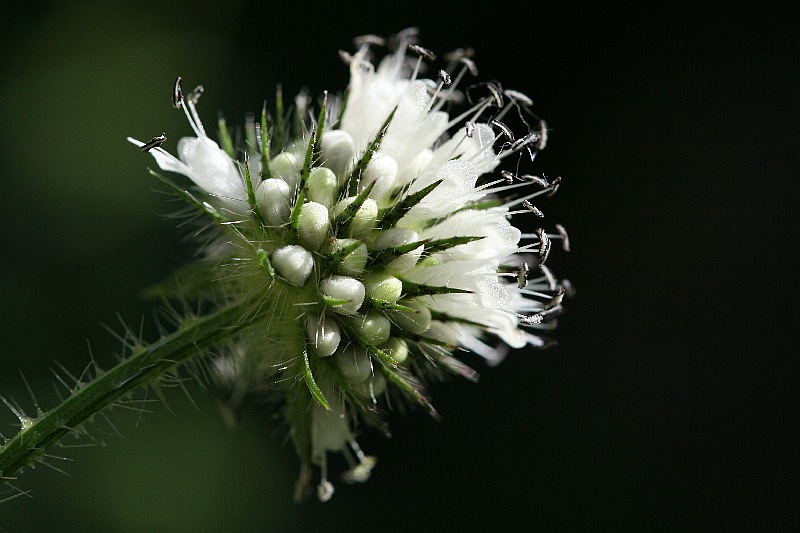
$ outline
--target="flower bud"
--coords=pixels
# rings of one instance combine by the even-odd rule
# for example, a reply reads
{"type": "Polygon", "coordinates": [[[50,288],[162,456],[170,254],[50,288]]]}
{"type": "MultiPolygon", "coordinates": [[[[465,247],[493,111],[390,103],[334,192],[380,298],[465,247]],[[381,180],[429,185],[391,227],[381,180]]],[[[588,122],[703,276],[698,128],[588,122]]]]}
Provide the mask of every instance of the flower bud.
{"type": "MultiPolygon", "coordinates": [[[[343,257],[336,267],[337,273],[348,276],[359,276],[363,271],[369,258],[367,247],[362,243],[351,252],[343,257]]],[[[338,251],[345,249],[360,241],[353,239],[332,239],[331,243],[323,248],[325,254],[332,255],[338,251]]]]}
{"type": "Polygon", "coordinates": [[[372,271],[366,275],[363,281],[366,291],[367,296],[379,301],[394,303],[401,297],[403,288],[402,283],[399,279],[384,271],[372,271]]]}
{"type": "Polygon", "coordinates": [[[390,155],[378,152],[373,155],[362,176],[361,184],[363,188],[374,182],[376,182],[369,196],[380,204],[386,203],[382,201],[388,197],[394,188],[398,170],[398,164],[390,155]]]}
{"type": "Polygon", "coordinates": [[[401,311],[392,311],[388,312],[390,319],[401,329],[417,334],[425,332],[431,325],[432,319],[430,309],[426,305],[412,300],[411,302],[402,301],[402,305],[409,307],[417,312],[401,311]]]}
{"type": "Polygon", "coordinates": [[[306,323],[306,330],[309,342],[314,347],[316,355],[323,357],[331,356],[336,350],[340,344],[341,336],[340,329],[337,322],[333,318],[328,318],[324,315],[320,318],[313,316],[309,316],[306,323]]]}
{"type": "Polygon", "coordinates": [[[282,179],[270,178],[261,182],[256,190],[256,198],[259,208],[267,223],[273,226],[279,226],[284,224],[288,221],[290,213],[290,190],[288,185],[282,179]]]}
{"type": "Polygon", "coordinates": [[[274,251],[271,256],[271,263],[276,272],[290,283],[297,286],[303,286],[308,279],[313,269],[314,261],[310,252],[301,246],[295,245],[287,245],[274,251]]]}
{"type": "Polygon", "coordinates": [[[302,205],[302,210],[300,213],[298,225],[298,234],[300,243],[308,249],[314,251],[318,250],[323,244],[328,234],[329,224],[329,217],[328,210],[324,205],[314,202],[308,202],[302,205]]]}
{"type": "Polygon", "coordinates": [[[295,154],[288,152],[281,152],[276,157],[271,160],[269,164],[272,175],[283,180],[292,191],[295,187],[300,177],[300,170],[302,166],[302,162],[298,162],[298,158],[295,154]]]}
{"type": "Polygon", "coordinates": [[[322,157],[325,167],[329,168],[338,178],[338,186],[343,185],[348,176],[355,159],[355,146],[352,136],[345,131],[340,129],[336,130],[325,131],[321,143],[322,157]]]}
{"type": "Polygon", "coordinates": [[[372,366],[371,359],[366,350],[355,344],[350,344],[345,348],[336,353],[335,360],[342,375],[349,380],[356,382],[362,382],[368,379],[372,373],[372,366]]]}
{"type": "Polygon", "coordinates": [[[409,349],[405,341],[396,337],[392,337],[385,343],[378,347],[398,363],[402,364],[407,360],[409,353],[409,349]]]}
{"type": "Polygon", "coordinates": [[[357,239],[368,239],[371,231],[375,228],[377,222],[378,212],[378,206],[374,199],[367,198],[357,212],[350,225],[350,237],[357,239]]]}
{"type": "Polygon", "coordinates": [[[349,318],[348,323],[356,335],[363,343],[371,346],[382,344],[388,340],[390,335],[391,323],[388,318],[381,313],[376,311],[369,311],[364,317],[360,316],[349,318]]]}
{"type": "MultiPolygon", "coordinates": [[[[417,242],[421,239],[419,234],[409,229],[396,227],[381,232],[375,242],[374,249],[378,251],[410,243],[417,242]]],[[[388,271],[399,273],[412,269],[421,257],[424,248],[421,246],[398,257],[390,262],[386,267],[388,271]]]]}
{"type": "Polygon", "coordinates": [[[348,315],[354,315],[362,305],[365,297],[365,289],[363,284],[359,281],[353,278],[344,276],[332,276],[321,281],[319,286],[321,294],[333,300],[341,300],[347,303],[336,304],[332,309],[337,312],[348,315]]]}
{"type": "Polygon", "coordinates": [[[307,182],[309,200],[319,203],[330,209],[335,203],[339,188],[336,176],[333,171],[325,167],[319,167],[310,172],[307,182]]]}

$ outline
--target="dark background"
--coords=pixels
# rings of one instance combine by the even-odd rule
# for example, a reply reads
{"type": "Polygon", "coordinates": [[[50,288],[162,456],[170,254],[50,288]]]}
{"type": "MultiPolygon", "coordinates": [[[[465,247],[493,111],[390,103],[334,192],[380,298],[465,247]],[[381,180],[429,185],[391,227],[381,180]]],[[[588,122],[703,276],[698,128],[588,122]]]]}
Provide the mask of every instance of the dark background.
{"type": "MultiPolygon", "coordinates": [[[[561,222],[570,230],[573,253],[553,255],[552,265],[578,288],[557,331],[558,346],[544,352],[518,351],[497,368],[481,368],[481,384],[450,381],[433,389],[442,424],[419,413],[391,418],[392,440],[368,434],[359,439],[381,461],[366,486],[339,485],[331,503],[291,503],[297,461],[281,427],[256,405],[246,411],[240,431],[226,430],[210,393],[190,385],[198,410],[179,392],[148,416],[113,411],[105,446],[52,452],[75,461],[50,460],[70,477],[41,466],[15,483],[32,494],[0,505],[2,531],[490,531],[621,531],[737,529],[780,530],[796,524],[797,425],[792,423],[798,375],[790,330],[796,320],[797,179],[795,74],[799,66],[788,13],[759,6],[737,9],[720,2],[640,8],[620,4],[488,3],[475,8],[462,3],[409,3],[343,2],[323,6],[302,2],[129,2],[123,5],[92,1],[14,7],[0,15],[0,166],[4,197],[0,209],[0,392],[33,409],[18,368],[46,407],[54,403],[50,370],[56,360],[75,373],[88,361],[87,338],[96,357],[107,363],[118,346],[100,324],[152,322],[140,291],[168,274],[192,254],[172,222],[158,216],[171,211],[144,168],[153,163],[124,141],[127,134],[143,139],[165,130],[173,141],[190,131],[182,115],[171,109],[168,93],[176,74],[207,88],[199,109],[209,131],[218,109],[234,124],[283,84],[286,92],[341,90],[349,77],[335,52],[352,48],[351,37],[365,33],[390,34],[411,25],[420,27],[424,45],[440,53],[459,46],[475,46],[481,79],[497,79],[530,95],[552,129],[550,143],[530,170],[564,178],[556,199],[541,205],[550,223],[561,222]]],[[[0,414],[0,433],[13,434],[13,416],[0,414]]]]}

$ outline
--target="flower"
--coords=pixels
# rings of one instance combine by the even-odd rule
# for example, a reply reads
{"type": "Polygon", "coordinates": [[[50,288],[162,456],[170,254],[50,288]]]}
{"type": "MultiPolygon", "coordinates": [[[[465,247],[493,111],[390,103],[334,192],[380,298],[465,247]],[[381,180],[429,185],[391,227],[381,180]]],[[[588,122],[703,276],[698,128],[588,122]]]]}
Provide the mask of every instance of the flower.
{"type": "Polygon", "coordinates": [[[238,399],[245,390],[269,389],[279,395],[303,468],[298,486],[298,496],[310,488],[314,464],[321,469],[317,496],[325,502],[334,493],[327,471],[327,453],[342,452],[353,467],[342,476],[348,482],[365,481],[376,461],[362,452],[354,437],[361,422],[386,431],[379,413],[388,405],[381,398],[398,393],[436,415],[422,382],[441,369],[473,379],[478,375],[453,355],[458,348],[474,352],[496,365],[510,348],[548,345],[538,331],[552,329],[565,289],[545,265],[553,239],[562,239],[567,249],[566,233],[523,233],[509,222],[513,215],[542,216],[530,199],[555,192],[560,180],[493,172],[508,155],[535,155],[546,143],[546,125],[529,113],[529,98],[491,83],[472,86],[485,92],[463,114],[453,118],[444,109],[463,96],[456,86],[475,68],[468,49],[447,55],[456,78],[441,69],[438,81],[418,79],[424,60],[433,60],[433,53],[416,45],[413,31],[398,36],[396,50],[375,66],[369,59],[377,37],[365,38],[355,55],[343,54],[350,67],[351,82],[343,100],[325,96],[317,119],[307,120],[307,99],[298,97],[296,119],[302,126],[289,134],[279,98],[273,120],[263,111],[260,124],[248,120],[246,146],[236,153],[226,127],[221,128],[222,147],[206,135],[195,106],[199,90],[184,98],[179,78],[175,106],[183,108],[196,136],[180,139],[177,159],[161,148],[164,136],[147,143],[128,139],[153,155],[161,169],[186,175],[201,189],[202,200],[161,178],[204,214],[210,214],[217,232],[203,250],[217,304],[246,296],[256,297],[257,307],[269,311],[257,326],[243,332],[215,364],[238,399]],[[519,139],[502,120],[510,110],[535,119],[519,139]]]}

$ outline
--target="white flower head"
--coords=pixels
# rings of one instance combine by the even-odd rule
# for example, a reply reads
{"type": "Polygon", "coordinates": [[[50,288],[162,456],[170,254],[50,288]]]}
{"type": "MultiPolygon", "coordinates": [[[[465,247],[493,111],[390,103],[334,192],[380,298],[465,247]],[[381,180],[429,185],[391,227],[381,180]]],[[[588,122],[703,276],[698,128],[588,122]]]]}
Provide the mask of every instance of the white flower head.
{"type": "Polygon", "coordinates": [[[548,345],[538,332],[552,329],[566,290],[545,265],[553,241],[568,242],[560,225],[557,233],[523,233],[511,223],[512,217],[541,217],[532,199],[553,193],[561,181],[494,171],[507,156],[532,157],[545,145],[546,125],[529,112],[530,100],[518,91],[504,91],[495,83],[473,85],[465,111],[454,117],[447,110],[464,96],[457,87],[475,69],[468,50],[446,55],[449,64],[434,81],[419,78],[424,61],[433,61],[433,54],[413,43],[413,33],[405,32],[397,40],[397,48],[376,66],[367,59],[377,39],[364,39],[355,55],[344,54],[352,75],[345,98],[325,97],[318,115],[311,116],[306,97],[298,99],[295,118],[284,116],[280,99],[275,117],[263,112],[261,122],[247,121],[247,144],[237,153],[225,128],[221,129],[223,148],[207,136],[195,109],[196,97],[185,98],[176,84],[176,107],[183,108],[196,136],[180,139],[177,158],[161,148],[161,136],[148,143],[130,140],[153,155],[161,169],[187,175],[206,197],[201,199],[161,178],[202,213],[212,215],[220,237],[205,253],[231,275],[213,271],[215,299],[253,297],[266,318],[243,333],[236,341],[234,365],[218,365],[237,391],[266,388],[279,393],[295,445],[304,465],[297,494],[305,494],[312,483],[311,465],[320,467],[319,498],[327,501],[334,492],[327,471],[327,452],[342,452],[353,466],[343,477],[346,482],[366,481],[376,461],[362,452],[354,438],[360,423],[385,428],[379,413],[392,404],[383,398],[400,395],[436,414],[421,383],[433,367],[474,379],[477,374],[455,357],[458,349],[473,351],[496,365],[510,348],[548,345]],[[518,136],[502,121],[511,110],[526,127],[518,136]],[[295,121],[302,127],[290,133],[285,124],[295,121]]]}

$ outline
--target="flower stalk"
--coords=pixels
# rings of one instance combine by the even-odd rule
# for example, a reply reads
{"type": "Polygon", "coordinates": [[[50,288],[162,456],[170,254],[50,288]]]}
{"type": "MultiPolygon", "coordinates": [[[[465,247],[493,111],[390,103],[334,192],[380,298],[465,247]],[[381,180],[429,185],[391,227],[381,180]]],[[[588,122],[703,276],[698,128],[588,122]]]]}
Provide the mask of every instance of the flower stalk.
{"type": "Polygon", "coordinates": [[[130,355],[111,369],[104,371],[95,366],[98,375],[89,381],[77,383],[68,398],[51,410],[32,419],[12,406],[20,420],[21,430],[0,448],[0,484],[12,481],[20,470],[44,456],[45,450],[69,434],[81,431],[81,426],[103,410],[123,400],[140,387],[157,384],[170,371],[194,358],[202,357],[207,350],[243,333],[259,319],[259,313],[253,314],[253,301],[242,300],[231,304],[207,316],[185,320],[177,331],[152,344],[135,348],[130,355]]]}

